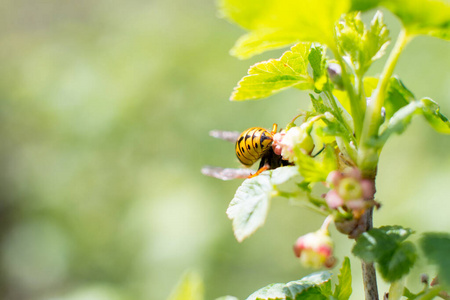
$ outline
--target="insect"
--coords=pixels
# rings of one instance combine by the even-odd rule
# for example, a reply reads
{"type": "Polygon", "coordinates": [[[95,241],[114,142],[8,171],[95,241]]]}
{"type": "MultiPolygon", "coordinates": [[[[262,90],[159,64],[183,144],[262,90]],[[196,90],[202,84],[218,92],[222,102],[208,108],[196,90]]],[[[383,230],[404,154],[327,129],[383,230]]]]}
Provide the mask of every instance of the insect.
{"type": "Polygon", "coordinates": [[[248,169],[237,169],[213,167],[205,167],[201,170],[203,174],[224,180],[228,180],[238,178],[244,178],[253,177],[258,175],[265,170],[277,168],[281,166],[290,165],[288,161],[282,159],[280,155],[275,154],[272,147],[274,134],[277,132],[277,124],[273,124],[272,132],[260,127],[252,127],[239,134],[238,132],[220,131],[210,131],[211,136],[229,141],[235,142],[235,150],[237,158],[244,166],[249,167],[251,166],[259,160],[261,160],[257,172],[252,174],[253,171],[248,169]]]}

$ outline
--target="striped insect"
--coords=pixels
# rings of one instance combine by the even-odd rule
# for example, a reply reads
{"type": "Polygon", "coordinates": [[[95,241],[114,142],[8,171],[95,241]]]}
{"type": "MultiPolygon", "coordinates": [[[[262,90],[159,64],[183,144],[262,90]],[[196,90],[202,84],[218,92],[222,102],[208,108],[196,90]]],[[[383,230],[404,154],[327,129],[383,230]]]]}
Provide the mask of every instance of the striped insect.
{"type": "Polygon", "coordinates": [[[274,134],[277,132],[277,124],[273,124],[272,132],[260,127],[253,127],[246,130],[240,134],[238,132],[218,131],[210,131],[211,136],[229,141],[235,142],[235,151],[238,159],[245,167],[250,167],[259,160],[261,160],[257,171],[253,174],[251,173],[255,172],[248,169],[236,169],[213,167],[205,167],[201,170],[203,174],[224,180],[228,180],[238,178],[244,178],[256,176],[265,170],[272,169],[291,164],[287,161],[282,159],[280,155],[275,154],[272,147],[274,134]]]}

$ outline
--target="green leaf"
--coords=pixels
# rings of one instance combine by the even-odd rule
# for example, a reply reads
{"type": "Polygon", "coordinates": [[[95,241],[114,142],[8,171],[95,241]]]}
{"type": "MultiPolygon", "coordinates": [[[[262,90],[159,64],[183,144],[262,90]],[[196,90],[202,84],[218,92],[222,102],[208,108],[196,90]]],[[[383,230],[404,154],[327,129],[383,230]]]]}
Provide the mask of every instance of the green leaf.
{"type": "Polygon", "coordinates": [[[351,9],[351,11],[364,11],[369,10],[375,8],[380,4],[380,0],[352,0],[351,9]]]}
{"type": "Polygon", "coordinates": [[[450,4],[448,1],[428,0],[416,0],[412,1],[406,0],[383,0],[382,4],[397,16],[402,22],[410,34],[428,35],[448,40],[450,39],[450,4]]]}
{"type": "Polygon", "coordinates": [[[296,87],[302,89],[314,89],[314,80],[308,75],[308,57],[310,50],[311,43],[299,43],[291,48],[291,50],[284,53],[280,59],[273,59],[256,64],[250,67],[248,71],[248,75],[243,78],[235,89],[230,99],[233,100],[244,100],[264,98],[290,87],[296,87]]]}
{"type": "Polygon", "coordinates": [[[271,171],[271,179],[270,177],[271,184],[275,185],[279,185],[284,183],[292,179],[293,178],[300,176],[300,174],[297,167],[295,166],[286,166],[284,167],[280,167],[275,169],[271,171]]]}
{"type": "Polygon", "coordinates": [[[204,299],[204,289],[203,282],[201,277],[198,273],[191,271],[184,274],[181,280],[176,287],[172,292],[168,299],[169,300],[200,300],[204,299]]]}
{"type": "Polygon", "coordinates": [[[400,134],[405,131],[408,126],[411,122],[413,116],[417,114],[423,115],[429,124],[438,132],[444,134],[450,134],[450,123],[446,116],[445,116],[440,112],[440,108],[438,104],[429,98],[425,98],[418,101],[413,101],[399,109],[391,118],[381,133],[378,139],[372,141],[372,145],[377,146],[382,146],[393,133],[400,134]]]}
{"type": "Polygon", "coordinates": [[[269,208],[271,198],[276,195],[273,186],[282,184],[300,175],[297,167],[293,166],[286,166],[263,172],[257,176],[245,180],[237,190],[234,197],[230,203],[227,212],[228,217],[232,220],[233,229],[236,239],[241,242],[252,234],[265,223],[269,208]]]}
{"type": "Polygon", "coordinates": [[[435,299],[435,297],[439,294],[442,289],[443,288],[439,286],[435,286],[430,288],[427,285],[424,290],[416,294],[415,294],[410,291],[405,287],[403,292],[403,296],[407,297],[407,300],[430,300],[435,299]]]}
{"type": "Polygon", "coordinates": [[[417,257],[416,249],[412,243],[404,241],[414,232],[410,229],[406,229],[400,226],[383,226],[383,227],[371,229],[360,236],[352,250],[353,254],[368,262],[376,262],[381,275],[386,281],[393,282],[398,280],[408,273],[411,268],[414,264],[417,257]]]}
{"type": "Polygon", "coordinates": [[[337,169],[337,163],[336,158],[333,147],[329,145],[327,145],[321,155],[314,158],[306,154],[300,149],[294,148],[295,158],[294,158],[296,165],[298,165],[300,173],[304,178],[305,182],[315,182],[326,181],[328,174],[332,171],[337,169]]]}
{"type": "Polygon", "coordinates": [[[320,272],[311,274],[299,280],[286,283],[281,283],[271,284],[258,290],[248,297],[247,300],[282,300],[293,299],[324,300],[328,299],[327,296],[322,293],[321,285],[325,284],[331,279],[331,273],[327,271],[320,272]]]}
{"type": "Polygon", "coordinates": [[[417,258],[417,254],[415,246],[410,242],[403,242],[397,246],[391,255],[382,258],[378,263],[378,269],[383,278],[387,281],[393,282],[398,280],[408,273],[414,264],[417,258]]]}
{"type": "Polygon", "coordinates": [[[348,300],[350,297],[352,293],[352,289],[351,285],[352,281],[351,270],[350,261],[348,257],[345,257],[343,264],[340,270],[340,274],[338,276],[339,283],[336,286],[335,291],[333,296],[338,300],[348,300]]]}
{"type": "Polygon", "coordinates": [[[357,73],[361,75],[365,73],[373,62],[383,56],[386,48],[389,43],[389,31],[384,23],[382,13],[378,11],[371,22],[369,30],[367,29],[362,21],[359,13],[351,13],[346,15],[343,22],[339,23],[337,30],[338,45],[340,52],[344,54],[352,63],[357,73]]]}
{"type": "Polygon", "coordinates": [[[448,40],[450,39],[450,4],[448,1],[430,0],[413,0],[415,1],[403,0],[352,0],[352,10],[358,10],[363,11],[371,9],[381,5],[387,8],[399,18],[409,33],[419,35],[428,35],[448,40]]]}
{"type": "Polygon", "coordinates": [[[438,104],[432,100],[428,98],[424,98],[420,100],[422,105],[421,110],[422,108],[422,113],[427,121],[431,125],[433,129],[440,133],[446,134],[450,134],[450,123],[447,117],[440,112],[440,108],[438,104]]]}
{"type": "Polygon", "coordinates": [[[415,98],[411,91],[407,89],[403,83],[398,77],[394,76],[394,77],[390,78],[389,84],[387,90],[387,95],[385,99],[384,105],[385,109],[385,117],[387,122],[400,108],[405,106],[409,103],[415,100],[415,98]]]}
{"type": "Polygon", "coordinates": [[[436,265],[438,269],[438,273],[439,283],[443,285],[448,288],[450,287],[450,255],[449,257],[450,249],[450,234],[446,233],[427,233],[422,236],[419,242],[419,244],[422,249],[424,254],[430,262],[436,265]]]}
{"type": "Polygon", "coordinates": [[[299,42],[297,34],[292,32],[283,32],[268,30],[263,30],[265,31],[251,32],[240,37],[236,42],[234,46],[230,51],[230,54],[241,59],[245,59],[264,52],[268,50],[271,50],[280,48],[284,48],[295,43],[299,42]]]}
{"type": "Polygon", "coordinates": [[[269,204],[273,187],[270,181],[270,176],[267,171],[255,177],[246,179],[237,190],[227,210],[227,215],[232,221],[234,234],[237,240],[241,242],[252,234],[264,224],[269,208],[269,204]]]}
{"type": "Polygon", "coordinates": [[[247,58],[253,55],[258,54],[271,49],[287,46],[296,42],[304,41],[317,42],[331,46],[334,46],[334,26],[342,14],[348,11],[350,4],[349,0],[307,0],[303,1],[289,0],[280,1],[276,0],[248,0],[244,1],[236,0],[221,0],[219,4],[219,10],[224,17],[250,31],[250,34],[244,35],[233,48],[232,54],[240,58],[247,58]]]}
{"type": "Polygon", "coordinates": [[[310,52],[308,56],[308,60],[310,64],[313,71],[313,76],[315,89],[319,92],[322,91],[326,83],[327,83],[326,56],[325,48],[317,45],[311,46],[310,52]]]}

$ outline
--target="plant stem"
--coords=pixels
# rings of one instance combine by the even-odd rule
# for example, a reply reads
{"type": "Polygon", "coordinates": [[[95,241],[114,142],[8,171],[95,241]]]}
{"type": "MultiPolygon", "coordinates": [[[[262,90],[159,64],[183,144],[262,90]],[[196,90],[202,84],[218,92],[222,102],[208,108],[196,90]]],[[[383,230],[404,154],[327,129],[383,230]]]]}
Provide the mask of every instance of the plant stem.
{"type": "Polygon", "coordinates": [[[383,106],[389,81],[392,76],[395,67],[398,61],[400,55],[406,45],[410,39],[410,37],[404,29],[402,29],[385,65],[377,86],[371,97],[370,103],[366,110],[361,136],[359,150],[358,164],[362,171],[375,170],[378,163],[379,150],[367,145],[370,139],[378,136],[378,131],[381,124],[381,110],[383,106]]]}
{"type": "Polygon", "coordinates": [[[360,137],[362,132],[362,126],[364,119],[364,114],[363,107],[359,98],[355,91],[349,75],[347,71],[346,65],[343,59],[337,50],[333,50],[334,55],[336,59],[339,63],[342,71],[341,76],[343,81],[344,87],[347,92],[350,102],[351,115],[353,119],[355,134],[357,141],[360,137]]]}
{"type": "MultiPolygon", "coordinates": [[[[379,300],[378,290],[377,285],[376,271],[373,263],[368,263],[362,260],[362,269],[363,281],[365,293],[365,300],[379,300]]],[[[373,208],[369,208],[366,212],[362,218],[366,218],[366,231],[367,231],[373,228],[373,208]]]]}

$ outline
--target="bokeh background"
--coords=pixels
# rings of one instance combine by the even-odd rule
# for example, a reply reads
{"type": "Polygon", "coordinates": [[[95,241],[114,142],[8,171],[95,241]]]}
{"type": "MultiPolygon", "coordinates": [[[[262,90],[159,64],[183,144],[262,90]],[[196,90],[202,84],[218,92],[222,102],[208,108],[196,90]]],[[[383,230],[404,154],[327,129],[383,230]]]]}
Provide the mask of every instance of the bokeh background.
{"type": "MultiPolygon", "coordinates": [[[[251,64],[269,57],[279,57],[282,49],[244,62],[228,56],[228,50],[243,31],[219,18],[213,1],[195,0],[108,1],[104,0],[56,1],[3,0],[0,5],[0,223],[0,298],[7,300],[121,300],[166,299],[185,270],[196,270],[204,280],[206,300],[229,294],[244,299],[253,291],[270,283],[296,280],[312,271],[301,268],[290,248],[297,237],[318,228],[323,218],[302,208],[289,206],[284,199],[274,199],[265,227],[240,245],[235,241],[225,211],[240,181],[224,182],[200,175],[202,165],[238,167],[231,144],[207,136],[210,129],[241,130],[254,126],[271,127],[272,123],[286,124],[300,108],[308,108],[308,94],[296,91],[286,91],[267,100],[237,103],[227,101],[232,89],[251,64]]],[[[384,207],[375,215],[375,226],[394,223],[416,228],[416,239],[423,231],[450,231],[450,137],[437,135],[418,117],[404,136],[394,137],[383,153],[379,171],[378,196],[384,207]]],[[[420,37],[407,46],[396,71],[417,97],[429,96],[440,103],[444,114],[450,115],[450,44],[437,39],[420,37]]],[[[339,260],[350,253],[352,242],[332,231],[339,260]]],[[[353,299],[361,299],[360,264],[350,254],[355,278],[353,299]]],[[[418,288],[420,272],[435,272],[419,263],[408,282],[418,288]]],[[[388,13],[386,19],[394,37],[398,31],[399,23],[388,13]]],[[[374,74],[380,71],[381,61],[370,71],[374,74]]]]}

